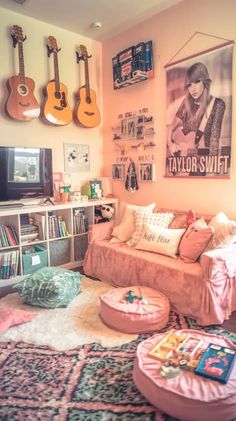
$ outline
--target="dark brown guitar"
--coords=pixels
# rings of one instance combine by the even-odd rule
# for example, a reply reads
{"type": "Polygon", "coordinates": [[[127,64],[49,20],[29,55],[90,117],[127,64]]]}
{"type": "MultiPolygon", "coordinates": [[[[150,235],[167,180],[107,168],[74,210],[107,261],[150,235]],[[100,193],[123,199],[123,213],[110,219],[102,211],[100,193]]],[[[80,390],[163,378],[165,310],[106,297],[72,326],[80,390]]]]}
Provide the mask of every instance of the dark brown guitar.
{"type": "Polygon", "coordinates": [[[40,107],[37,101],[34,96],[34,91],[35,85],[34,80],[30,78],[25,76],[24,58],[23,51],[23,42],[25,41],[26,37],[23,36],[22,28],[14,24],[11,35],[13,40],[13,45],[14,49],[18,44],[19,70],[19,75],[15,75],[8,79],[7,84],[10,94],[7,101],[6,105],[6,109],[9,116],[14,119],[22,121],[30,121],[38,117],[40,113],[40,107]]]}
{"type": "Polygon", "coordinates": [[[98,126],[101,120],[99,111],[96,102],[96,94],[90,87],[89,79],[88,60],[91,56],[88,56],[87,50],[85,46],[80,45],[80,56],[77,52],[77,61],[83,60],[85,69],[85,85],[79,88],[78,96],[78,101],[75,107],[75,121],[80,125],[87,128],[92,128],[98,126]]]}
{"type": "Polygon", "coordinates": [[[58,53],[61,49],[58,49],[56,40],[53,36],[49,36],[48,41],[48,57],[53,53],[54,63],[54,80],[50,81],[47,85],[46,90],[46,100],[43,109],[43,115],[46,120],[50,123],[56,125],[66,125],[71,122],[73,117],[72,112],[67,100],[67,88],[64,84],[60,82],[59,74],[58,57],[58,53]]]}

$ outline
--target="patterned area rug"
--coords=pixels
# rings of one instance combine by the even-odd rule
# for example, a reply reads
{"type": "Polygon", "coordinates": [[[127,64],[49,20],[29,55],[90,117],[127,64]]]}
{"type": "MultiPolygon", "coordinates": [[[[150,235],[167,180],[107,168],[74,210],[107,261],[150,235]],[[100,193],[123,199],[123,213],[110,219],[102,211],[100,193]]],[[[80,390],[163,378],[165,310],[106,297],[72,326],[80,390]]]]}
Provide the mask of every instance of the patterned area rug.
{"type": "MultiPolygon", "coordinates": [[[[158,411],[146,401],[137,389],[132,379],[132,373],[135,353],[138,343],[147,338],[149,334],[142,334],[136,340],[118,347],[105,348],[98,344],[88,344],[69,351],[56,351],[44,346],[35,346],[20,342],[0,342],[1,349],[0,364],[0,420],[9,421],[42,421],[137,421],[177,421],[175,419],[158,411]]],[[[192,328],[202,330],[195,323],[185,317],[181,317],[171,312],[168,324],[160,333],[172,329],[192,328]]],[[[236,343],[236,334],[230,333],[217,327],[204,328],[204,330],[211,333],[215,333],[226,336],[236,343]]]]}

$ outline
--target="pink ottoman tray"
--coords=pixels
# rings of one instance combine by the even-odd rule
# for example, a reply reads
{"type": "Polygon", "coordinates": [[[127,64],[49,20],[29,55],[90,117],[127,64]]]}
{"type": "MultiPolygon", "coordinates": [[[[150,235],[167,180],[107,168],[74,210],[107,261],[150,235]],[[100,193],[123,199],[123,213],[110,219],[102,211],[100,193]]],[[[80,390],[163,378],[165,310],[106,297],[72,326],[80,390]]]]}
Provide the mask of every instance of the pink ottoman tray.
{"type": "MultiPolygon", "coordinates": [[[[220,382],[194,373],[192,369],[182,368],[177,376],[171,377],[163,375],[163,361],[166,357],[165,353],[166,347],[165,338],[167,333],[154,335],[139,344],[137,348],[133,373],[133,378],[137,387],[147,400],[158,409],[172,416],[184,421],[230,421],[236,419],[236,363],[234,364],[226,385],[220,382]]],[[[217,345],[230,348],[236,351],[236,346],[228,339],[222,336],[191,329],[183,329],[178,331],[174,331],[174,334],[184,337],[188,334],[191,339],[191,343],[195,342],[194,347],[198,346],[196,338],[199,338],[199,342],[204,349],[211,343],[217,345]]],[[[179,349],[185,349],[185,342],[179,349]]]]}
{"type": "Polygon", "coordinates": [[[169,316],[170,306],[168,298],[162,293],[149,287],[135,286],[125,288],[117,288],[107,292],[100,297],[101,302],[100,315],[105,324],[117,330],[128,333],[135,333],[148,332],[161,329],[166,326],[169,316]]]}

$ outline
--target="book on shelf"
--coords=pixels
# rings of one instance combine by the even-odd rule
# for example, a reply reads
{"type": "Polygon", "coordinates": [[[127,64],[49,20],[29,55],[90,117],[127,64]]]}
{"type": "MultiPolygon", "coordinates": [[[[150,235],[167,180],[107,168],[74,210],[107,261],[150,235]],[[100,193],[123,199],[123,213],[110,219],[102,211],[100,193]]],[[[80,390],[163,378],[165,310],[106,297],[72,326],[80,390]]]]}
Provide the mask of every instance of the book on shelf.
{"type": "Polygon", "coordinates": [[[0,247],[6,247],[13,246],[19,244],[18,238],[14,227],[10,225],[1,225],[0,228],[0,247]]]}
{"type": "Polygon", "coordinates": [[[222,383],[227,383],[234,365],[236,357],[236,348],[234,349],[229,347],[217,345],[213,343],[210,343],[205,351],[202,356],[199,363],[193,372],[204,377],[212,379],[212,380],[216,380],[222,383]]]}
{"type": "Polygon", "coordinates": [[[0,280],[4,280],[17,276],[18,271],[19,259],[19,250],[12,250],[12,251],[0,253],[0,280]]]}
{"type": "Polygon", "coordinates": [[[35,213],[33,214],[34,226],[35,224],[38,228],[39,234],[40,239],[45,240],[46,238],[46,218],[45,214],[38,212],[40,213],[35,213]]]}
{"type": "Polygon", "coordinates": [[[86,233],[88,230],[88,219],[86,216],[85,212],[85,208],[74,209],[74,233],[77,234],[86,233]]]}

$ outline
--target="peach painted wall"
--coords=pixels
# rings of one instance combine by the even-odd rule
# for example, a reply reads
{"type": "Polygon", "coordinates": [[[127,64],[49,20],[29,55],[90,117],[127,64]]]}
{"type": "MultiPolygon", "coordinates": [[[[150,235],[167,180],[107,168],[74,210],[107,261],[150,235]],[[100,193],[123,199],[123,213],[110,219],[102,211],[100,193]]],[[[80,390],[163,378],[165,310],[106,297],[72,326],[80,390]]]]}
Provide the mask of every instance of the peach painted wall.
{"type": "MultiPolygon", "coordinates": [[[[120,199],[130,203],[145,204],[155,201],[161,207],[172,207],[180,209],[186,209],[193,208],[198,211],[212,214],[222,209],[230,216],[236,217],[236,164],[235,153],[236,147],[235,122],[236,112],[234,107],[235,81],[233,81],[233,102],[231,179],[183,179],[165,178],[166,124],[165,116],[166,106],[166,90],[165,71],[164,67],[179,50],[187,43],[185,47],[175,59],[186,57],[193,53],[204,50],[224,41],[202,35],[195,35],[190,43],[186,42],[197,32],[205,33],[232,40],[236,38],[235,18],[236,14],[236,2],[232,0],[190,0],[185,0],[179,4],[147,20],[128,31],[104,43],[103,48],[103,79],[104,117],[104,171],[106,175],[111,175],[111,164],[116,162],[117,154],[112,137],[112,127],[117,121],[118,114],[148,107],[156,115],[156,140],[157,146],[150,151],[155,154],[156,181],[152,183],[140,183],[138,192],[132,193],[126,192],[123,181],[113,180],[113,194],[120,199]],[[139,42],[153,40],[154,56],[154,78],[132,86],[118,90],[113,90],[112,83],[112,57],[122,50],[139,42]]],[[[137,162],[138,152],[129,150],[128,154],[137,162]]],[[[235,68],[232,74],[235,75],[235,68]]]]}
{"type": "Polygon", "coordinates": [[[75,52],[81,43],[87,47],[88,53],[92,55],[89,65],[90,82],[97,95],[97,101],[102,115],[102,44],[77,34],[13,12],[0,8],[0,79],[1,83],[0,94],[0,145],[21,146],[51,147],[53,151],[53,167],[55,172],[64,172],[64,164],[63,143],[80,144],[90,145],[90,160],[91,166],[89,172],[76,172],[71,174],[72,180],[72,189],[76,186],[80,187],[83,182],[100,175],[103,164],[103,143],[102,124],[92,129],[81,128],[73,122],[65,126],[53,126],[43,123],[40,118],[29,122],[20,122],[16,120],[12,120],[5,115],[4,107],[8,94],[6,83],[7,79],[18,72],[18,62],[17,49],[13,49],[10,34],[11,27],[15,24],[21,26],[28,39],[23,44],[24,53],[25,73],[34,80],[36,85],[34,93],[39,102],[43,103],[42,89],[54,76],[52,57],[48,60],[46,47],[48,35],[52,35],[56,38],[58,46],[61,50],[58,56],[60,80],[68,87],[68,101],[73,109],[75,102],[74,95],[80,86],[84,84],[83,66],[77,65],[75,52]]]}

